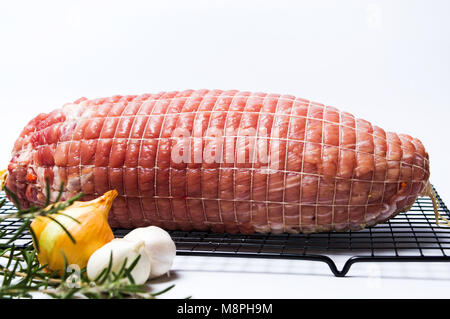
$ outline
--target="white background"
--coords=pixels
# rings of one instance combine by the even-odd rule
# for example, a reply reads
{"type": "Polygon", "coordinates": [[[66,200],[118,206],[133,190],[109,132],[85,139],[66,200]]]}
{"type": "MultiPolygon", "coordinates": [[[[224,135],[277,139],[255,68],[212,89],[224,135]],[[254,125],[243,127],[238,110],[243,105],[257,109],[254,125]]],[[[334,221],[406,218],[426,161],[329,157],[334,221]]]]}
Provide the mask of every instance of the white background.
{"type": "MultiPolygon", "coordinates": [[[[448,182],[450,114],[450,0],[418,1],[333,0],[305,1],[108,1],[41,1],[0,1],[0,103],[1,111],[0,166],[6,168],[11,147],[26,123],[39,112],[47,112],[83,96],[90,98],[120,94],[137,94],[157,91],[208,88],[249,90],[291,94],[338,107],[391,131],[410,134],[422,140],[431,157],[431,179],[446,202],[450,202],[450,187],[448,182]]],[[[294,280],[310,284],[310,288],[326,282],[331,285],[326,296],[347,296],[345,292],[333,288],[336,279],[328,277],[328,273],[311,275],[310,267],[301,268],[305,263],[296,263],[294,275],[285,270],[271,275],[268,269],[255,271],[246,277],[258,282],[271,276],[279,287],[267,289],[253,285],[256,296],[273,296],[290,290],[282,285],[294,280]]],[[[228,283],[238,280],[242,274],[240,269],[218,275],[219,259],[208,259],[213,265],[211,270],[196,258],[178,258],[178,281],[185,277],[184,291],[195,290],[197,277],[205,283],[217,280],[228,283]]],[[[360,297],[397,294],[394,286],[410,295],[415,289],[428,296],[439,296],[439,286],[449,278],[429,278],[431,270],[412,271],[422,279],[418,284],[413,277],[397,285],[392,277],[401,278],[403,271],[395,270],[400,276],[390,275],[387,267],[381,274],[383,285],[378,295],[373,289],[360,297]]],[[[350,294],[355,290],[350,280],[339,282],[339,287],[350,294]]],[[[208,296],[233,297],[230,290],[215,290],[208,296]]],[[[250,288],[238,290],[252,298],[250,288]]],[[[227,260],[227,264],[239,266],[242,262],[227,260]]],[[[264,265],[269,261],[258,261],[257,265],[264,265]]],[[[371,273],[368,267],[362,274],[371,273]]],[[[254,269],[244,265],[248,272],[254,269]]]]}

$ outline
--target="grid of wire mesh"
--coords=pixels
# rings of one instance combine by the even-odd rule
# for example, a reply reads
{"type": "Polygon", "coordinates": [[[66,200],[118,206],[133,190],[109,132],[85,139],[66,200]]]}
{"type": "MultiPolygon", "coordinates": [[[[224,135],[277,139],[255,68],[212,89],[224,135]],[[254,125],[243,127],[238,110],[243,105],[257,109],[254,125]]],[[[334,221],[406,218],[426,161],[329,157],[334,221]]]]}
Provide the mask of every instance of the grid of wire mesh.
{"type": "MultiPolygon", "coordinates": [[[[10,219],[5,219],[0,222],[0,231],[3,235],[0,241],[0,245],[5,245],[13,236],[16,230],[18,230],[23,224],[21,220],[13,218],[8,218],[10,219]]],[[[25,232],[14,241],[14,245],[19,248],[25,247],[32,244],[32,239],[31,234],[25,232]]],[[[2,208],[0,208],[0,217],[4,217],[7,215],[17,212],[17,210],[13,204],[9,201],[7,199],[2,208]]],[[[6,198],[5,194],[2,192],[0,195],[0,201],[6,198]]]]}
{"type": "MultiPolygon", "coordinates": [[[[450,261],[450,227],[436,225],[435,216],[431,199],[420,197],[409,212],[400,214],[385,223],[359,231],[337,232],[310,234],[257,234],[251,235],[225,234],[191,231],[193,232],[175,231],[169,232],[176,243],[179,255],[243,257],[300,259],[321,261],[328,264],[335,276],[344,276],[355,262],[362,262],[413,261],[417,262],[438,261],[446,262],[450,261]],[[342,270],[338,270],[334,261],[329,257],[338,254],[349,256],[342,270]]],[[[0,231],[5,232],[4,240],[8,240],[16,229],[22,225],[18,219],[9,219],[0,222],[0,231]]],[[[26,246],[32,243],[30,234],[24,234],[14,242],[16,246],[26,246]]],[[[15,208],[10,202],[6,203],[0,211],[0,216],[14,212],[15,208]]],[[[450,217],[448,208],[437,194],[440,205],[439,213],[444,216],[450,217]]],[[[116,237],[124,237],[130,230],[114,229],[116,237]]],[[[0,198],[4,197],[3,193],[0,198]]]]}

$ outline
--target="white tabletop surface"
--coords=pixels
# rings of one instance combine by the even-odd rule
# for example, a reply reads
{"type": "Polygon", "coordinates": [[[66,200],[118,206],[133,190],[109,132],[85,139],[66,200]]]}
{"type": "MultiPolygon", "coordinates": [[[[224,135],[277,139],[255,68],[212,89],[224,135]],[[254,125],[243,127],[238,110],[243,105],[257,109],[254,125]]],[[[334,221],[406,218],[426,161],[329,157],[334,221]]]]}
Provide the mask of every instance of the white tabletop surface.
{"type": "Polygon", "coordinates": [[[170,278],[164,277],[150,282],[150,287],[156,291],[161,290],[175,284],[174,288],[168,293],[158,298],[184,298],[191,297],[195,299],[279,299],[354,298],[361,299],[372,298],[376,299],[391,298],[416,298],[433,299],[448,298],[448,290],[450,282],[450,263],[396,263],[354,264],[347,276],[342,278],[334,277],[326,264],[307,261],[267,259],[233,258],[203,257],[180,256],[176,258],[172,273],[170,278]]]}
{"type": "MultiPolygon", "coordinates": [[[[407,133],[421,139],[431,157],[431,180],[445,201],[450,202],[449,170],[450,68],[450,2],[446,0],[344,1],[325,0],[313,1],[136,1],[44,1],[0,1],[0,104],[1,112],[0,167],[7,167],[12,145],[25,124],[38,113],[48,111],[84,96],[91,98],[116,94],[137,94],[164,90],[210,88],[249,90],[291,94],[338,107],[391,131],[407,133]]],[[[302,261],[189,257],[176,258],[172,280],[178,286],[167,296],[180,297],[242,298],[391,297],[447,297],[450,280],[450,264],[355,264],[346,278],[334,278],[325,264],[302,261]]],[[[155,287],[163,287],[169,283],[159,283],[155,287]]]]}

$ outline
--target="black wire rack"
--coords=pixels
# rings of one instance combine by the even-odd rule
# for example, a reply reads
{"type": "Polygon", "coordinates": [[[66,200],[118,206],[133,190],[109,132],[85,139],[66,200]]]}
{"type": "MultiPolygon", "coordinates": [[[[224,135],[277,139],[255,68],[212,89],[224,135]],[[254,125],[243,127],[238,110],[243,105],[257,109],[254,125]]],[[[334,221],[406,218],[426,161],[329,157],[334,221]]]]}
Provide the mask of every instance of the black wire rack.
{"type": "MultiPolygon", "coordinates": [[[[189,232],[179,231],[174,231],[170,233],[177,246],[177,255],[228,257],[294,259],[323,262],[327,264],[334,275],[338,277],[344,277],[355,263],[370,262],[450,262],[450,226],[437,226],[431,198],[419,197],[409,212],[400,214],[385,223],[359,231],[335,232],[312,234],[263,234],[245,235],[223,234],[193,231],[189,232]],[[338,255],[347,258],[342,268],[339,270],[334,259],[338,255]]],[[[16,219],[8,219],[0,223],[0,231],[6,232],[3,240],[8,240],[21,225],[21,221],[16,219]]],[[[17,246],[22,247],[32,244],[30,234],[24,234],[13,243],[17,246]]],[[[14,212],[16,208],[8,201],[0,211],[0,216],[14,212]]],[[[448,208],[437,194],[440,205],[439,213],[446,217],[450,217],[448,208]]],[[[130,230],[114,229],[115,237],[124,237],[130,230]]],[[[4,195],[0,195],[1,200],[4,195]]]]}

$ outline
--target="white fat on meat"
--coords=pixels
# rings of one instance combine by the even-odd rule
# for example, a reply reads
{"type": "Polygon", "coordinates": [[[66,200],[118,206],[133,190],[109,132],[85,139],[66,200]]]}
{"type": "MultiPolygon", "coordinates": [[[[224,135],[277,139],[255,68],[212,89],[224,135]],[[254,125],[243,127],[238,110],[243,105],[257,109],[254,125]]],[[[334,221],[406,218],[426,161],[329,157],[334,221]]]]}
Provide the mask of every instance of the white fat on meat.
{"type": "Polygon", "coordinates": [[[24,148],[20,153],[18,157],[17,162],[25,166],[30,164],[32,160],[33,156],[33,149],[31,144],[27,144],[24,148]]]}
{"type": "Polygon", "coordinates": [[[88,109],[85,113],[86,107],[86,103],[84,102],[79,103],[81,104],[67,104],[62,107],[62,110],[65,116],[67,121],[79,120],[81,118],[85,118],[89,117],[89,111],[88,109]]]}

